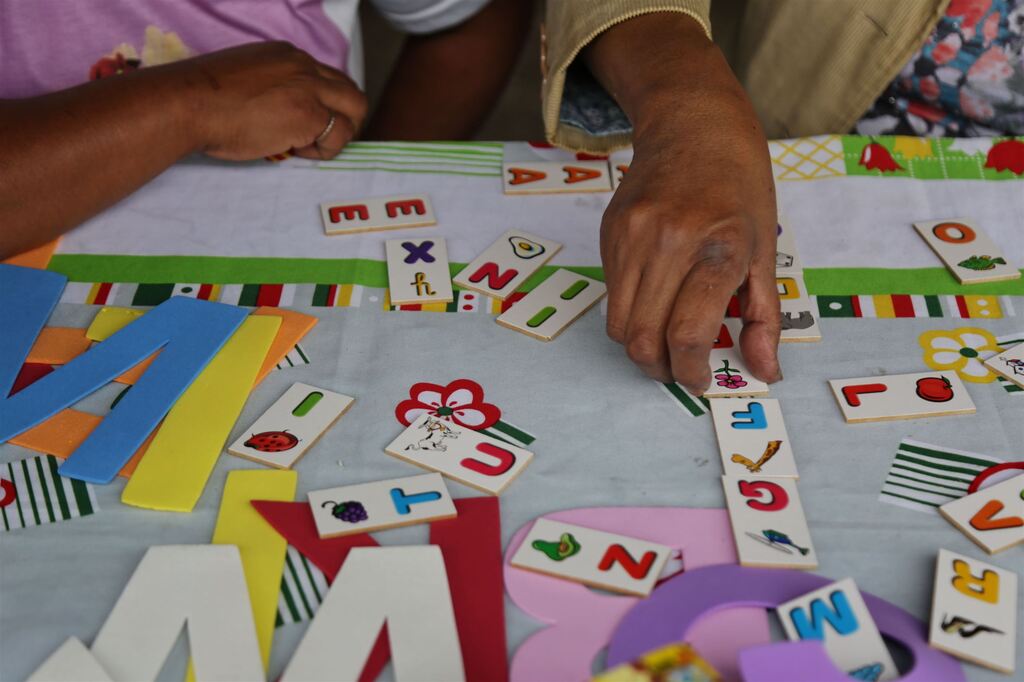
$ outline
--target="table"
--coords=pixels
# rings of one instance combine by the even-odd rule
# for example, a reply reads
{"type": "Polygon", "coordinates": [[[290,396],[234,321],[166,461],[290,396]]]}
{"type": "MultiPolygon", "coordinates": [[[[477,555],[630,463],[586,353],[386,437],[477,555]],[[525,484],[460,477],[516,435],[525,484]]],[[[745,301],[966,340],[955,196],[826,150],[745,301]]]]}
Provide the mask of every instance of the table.
{"type": "MultiPolygon", "coordinates": [[[[562,151],[521,143],[358,143],[334,160],[317,163],[295,159],[234,165],[193,158],[170,169],[142,190],[65,237],[49,267],[71,278],[50,324],[86,327],[100,305],[151,306],[176,293],[243,305],[277,305],[316,315],[321,322],[301,343],[294,367],[274,372],[253,393],[229,440],[233,440],[295,380],[357,396],[355,407],[300,461],[297,500],[310,490],[417,473],[381,451],[401,429],[393,413],[415,382],[473,378],[509,422],[535,436],[533,464],[501,497],[503,543],[536,516],[563,509],[598,506],[720,507],[724,504],[711,417],[692,414],[636,369],[603,332],[604,307],[590,312],[548,345],[494,324],[495,301],[462,292],[446,312],[394,310],[387,306],[383,238],[444,235],[453,263],[467,263],[505,230],[516,226],[566,244],[551,263],[599,275],[598,226],[610,194],[503,196],[500,181],[502,160],[572,158],[562,151]],[[428,193],[439,220],[436,228],[325,237],[317,205],[326,200],[428,193]]],[[[855,578],[859,586],[928,620],[935,553],[942,547],[986,559],[967,539],[940,517],[877,502],[897,446],[905,438],[1019,461],[1024,453],[1024,394],[1010,394],[999,382],[969,384],[977,415],[857,425],[844,424],[825,382],[830,378],[927,370],[918,338],[924,331],[979,327],[997,336],[1024,331],[1024,281],[959,287],[910,226],[915,221],[968,216],[986,229],[1013,261],[1024,264],[1024,177],[983,166],[994,141],[828,136],[770,143],[782,214],[796,232],[808,287],[822,319],[823,342],[786,344],[780,349],[785,380],[770,391],[781,400],[800,471],[800,490],[824,576],[855,578]],[[861,151],[872,142],[883,145],[901,169],[887,172],[862,166],[861,151]]],[[[224,453],[195,512],[182,515],[146,511],[120,505],[121,479],[95,490],[100,512],[83,519],[0,534],[0,679],[23,679],[70,634],[89,644],[148,545],[209,542],[227,470],[258,466],[224,453]]],[[[276,632],[270,675],[279,676],[306,626],[290,623],[276,632]]],[[[506,608],[510,652],[542,625],[508,602],[506,608]]],[[[427,539],[423,526],[378,533],[381,544],[421,543],[427,539]]],[[[78,407],[102,414],[119,390],[107,386],[78,407]]],[[[993,558],[1002,567],[1024,572],[1024,551],[1019,546],[993,558]]],[[[180,640],[162,677],[181,680],[186,650],[180,640]]],[[[6,443],[0,447],[3,463],[33,454],[6,443]]],[[[971,680],[1006,679],[974,666],[964,666],[971,680]]],[[[1023,622],[1017,635],[1017,670],[1024,669],[1023,622]]],[[[477,493],[451,482],[455,498],[477,493]]],[[[685,182],[686,160],[680,159],[680,182],[685,182]]]]}

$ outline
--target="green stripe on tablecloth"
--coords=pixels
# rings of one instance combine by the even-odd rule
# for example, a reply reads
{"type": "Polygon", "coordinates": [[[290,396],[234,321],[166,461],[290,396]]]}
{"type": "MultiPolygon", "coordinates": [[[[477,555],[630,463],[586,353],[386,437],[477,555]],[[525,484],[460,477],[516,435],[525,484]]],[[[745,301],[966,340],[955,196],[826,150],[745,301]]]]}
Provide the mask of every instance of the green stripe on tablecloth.
{"type": "MultiPolygon", "coordinates": [[[[64,274],[76,282],[119,282],[157,284],[168,286],[166,282],[200,282],[214,284],[300,283],[305,284],[354,284],[375,288],[385,288],[387,284],[386,262],[382,260],[359,259],[269,258],[203,256],[140,256],[73,254],[55,254],[48,269],[64,274]]],[[[803,271],[810,294],[822,296],[889,294],[946,295],[959,294],[982,295],[1024,295],[1024,279],[966,286],[959,285],[944,268],[893,269],[868,268],[813,268],[803,271]]],[[[602,268],[594,266],[546,266],[528,280],[522,290],[529,291],[558,267],[565,267],[577,273],[603,280],[602,268]]],[[[454,274],[464,267],[464,263],[452,263],[451,269],[454,274]]]]}
{"type": "Polygon", "coordinates": [[[931,449],[902,442],[899,447],[899,450],[910,453],[921,455],[934,457],[957,462],[982,468],[987,468],[993,465],[992,461],[954,453],[942,450],[931,449]]]}
{"type": "Polygon", "coordinates": [[[967,294],[974,295],[1024,295],[1024,279],[966,286],[958,284],[945,268],[886,269],[882,268],[809,268],[804,270],[805,283],[811,295],[867,295],[890,294],[935,295],[967,294]]]}
{"type": "Polygon", "coordinates": [[[72,517],[69,504],[65,494],[58,469],[57,457],[47,456],[46,458],[54,485],[60,508],[61,518],[67,519],[72,517]]]}
{"type": "MultiPolygon", "coordinates": [[[[387,288],[386,261],[363,259],[242,258],[197,256],[145,256],[58,254],[51,259],[49,269],[64,274],[74,282],[101,282],[158,283],[168,287],[167,282],[201,282],[211,284],[257,284],[280,283],[323,284],[354,284],[372,288],[387,288]]],[[[557,266],[546,266],[525,282],[521,290],[528,292],[553,272],[557,266]]],[[[574,272],[598,279],[604,279],[600,267],[566,266],[574,272]]],[[[465,267],[465,263],[453,263],[450,268],[453,275],[465,267]]],[[[251,305],[243,290],[241,305],[251,305]]],[[[255,286],[251,291],[255,301],[255,286]]]]}
{"type": "Polygon", "coordinates": [[[387,171],[403,173],[455,175],[462,176],[491,177],[501,177],[501,173],[500,169],[489,171],[473,172],[452,170],[415,168],[401,168],[377,166],[327,165],[317,167],[318,170],[365,171],[387,171]]]}

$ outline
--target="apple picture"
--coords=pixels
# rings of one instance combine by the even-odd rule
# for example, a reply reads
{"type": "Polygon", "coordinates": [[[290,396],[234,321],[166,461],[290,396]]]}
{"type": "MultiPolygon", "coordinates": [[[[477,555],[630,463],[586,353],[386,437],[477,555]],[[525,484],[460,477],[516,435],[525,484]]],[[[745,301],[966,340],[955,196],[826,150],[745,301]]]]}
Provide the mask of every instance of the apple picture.
{"type": "Polygon", "coordinates": [[[945,377],[940,376],[938,377],[927,377],[916,380],[916,394],[921,398],[927,401],[934,402],[947,402],[955,396],[950,383],[945,377]]]}

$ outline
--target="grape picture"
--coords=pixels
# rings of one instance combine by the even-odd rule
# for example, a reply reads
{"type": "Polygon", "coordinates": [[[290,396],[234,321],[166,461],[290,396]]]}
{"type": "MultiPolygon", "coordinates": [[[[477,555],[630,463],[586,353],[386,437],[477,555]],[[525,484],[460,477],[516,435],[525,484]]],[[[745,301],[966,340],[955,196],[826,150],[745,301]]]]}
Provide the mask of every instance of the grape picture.
{"type": "Polygon", "coordinates": [[[327,501],[322,504],[323,508],[331,507],[331,513],[334,518],[347,523],[358,523],[369,519],[368,514],[363,504],[357,501],[349,501],[337,503],[331,501],[327,501]]]}

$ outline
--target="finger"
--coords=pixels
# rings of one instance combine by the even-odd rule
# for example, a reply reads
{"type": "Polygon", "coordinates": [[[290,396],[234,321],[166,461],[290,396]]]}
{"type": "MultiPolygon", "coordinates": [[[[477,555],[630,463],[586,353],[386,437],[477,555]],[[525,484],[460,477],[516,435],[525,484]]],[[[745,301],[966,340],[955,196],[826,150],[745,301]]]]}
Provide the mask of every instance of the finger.
{"type": "Polygon", "coordinates": [[[608,293],[606,328],[608,336],[617,343],[625,344],[627,340],[627,333],[631,310],[636,301],[637,293],[641,280],[641,268],[632,262],[621,266],[606,267],[605,276],[608,293]]]}
{"type": "Polygon", "coordinates": [[[345,116],[325,110],[324,114],[325,118],[323,126],[311,144],[294,150],[296,156],[318,160],[325,160],[335,157],[356,134],[351,122],[345,116]]]}
{"type": "Polygon", "coordinates": [[[673,307],[687,268],[680,268],[678,261],[670,257],[661,257],[644,267],[634,300],[631,304],[625,344],[627,355],[651,378],[664,382],[673,381],[666,338],[666,330],[673,307]]]}
{"type": "Polygon", "coordinates": [[[747,282],[740,290],[741,313],[744,324],[740,339],[741,349],[746,365],[756,378],[771,383],[782,379],[778,356],[778,346],[781,330],[781,315],[774,263],[774,249],[770,257],[762,255],[752,263],[747,282]]]}
{"type": "Polygon", "coordinates": [[[600,245],[601,255],[608,296],[606,327],[608,336],[617,343],[625,344],[630,311],[635,299],[641,276],[641,264],[635,256],[631,258],[613,242],[612,235],[615,231],[607,218],[602,223],[600,245]]]}
{"type": "Polygon", "coordinates": [[[367,101],[365,95],[351,82],[346,83],[328,79],[320,79],[317,84],[317,96],[322,104],[328,109],[342,115],[349,120],[354,135],[361,128],[367,113],[367,101]]]}
{"type": "Polygon", "coordinates": [[[729,301],[741,283],[748,266],[740,255],[721,245],[710,245],[702,249],[700,260],[691,268],[677,294],[668,323],[667,344],[673,377],[693,394],[702,395],[711,382],[710,352],[720,331],[729,301]]]}
{"type": "Polygon", "coordinates": [[[357,84],[344,72],[334,67],[319,61],[315,61],[314,66],[320,76],[327,79],[344,83],[354,89],[359,89],[357,84]]]}

